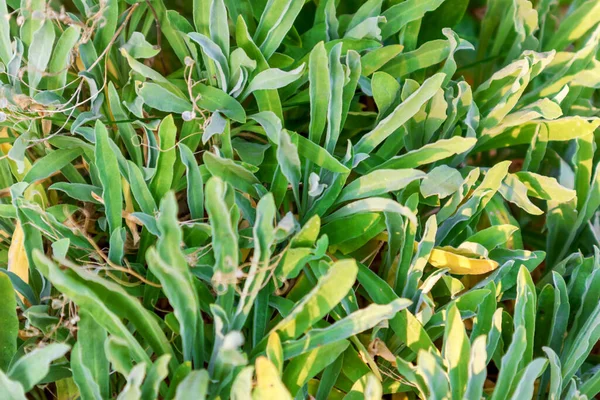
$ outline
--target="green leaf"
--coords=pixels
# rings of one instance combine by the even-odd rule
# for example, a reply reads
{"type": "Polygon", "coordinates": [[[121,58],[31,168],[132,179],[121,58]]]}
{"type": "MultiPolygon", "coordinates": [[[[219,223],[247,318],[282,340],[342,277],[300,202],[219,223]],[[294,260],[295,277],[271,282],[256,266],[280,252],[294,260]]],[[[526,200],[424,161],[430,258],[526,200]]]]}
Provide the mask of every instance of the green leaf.
{"type": "Polygon", "coordinates": [[[272,331],[277,332],[283,340],[294,339],[297,337],[315,322],[319,320],[325,315],[346,296],[356,278],[357,268],[354,260],[342,260],[332,264],[329,268],[325,275],[320,278],[315,288],[308,293],[294,308],[291,313],[274,326],[272,331]]]}
{"type": "Polygon", "coordinates": [[[13,357],[16,353],[17,349],[17,340],[19,328],[19,324],[16,310],[15,291],[7,274],[0,274],[0,363],[0,371],[7,371],[13,357]]]}
{"type": "Polygon", "coordinates": [[[227,127],[227,119],[223,118],[220,112],[215,112],[210,118],[210,123],[206,127],[202,136],[202,143],[205,144],[215,135],[222,135],[225,131],[227,127]]]}
{"type": "Polygon", "coordinates": [[[281,130],[279,137],[279,141],[277,151],[277,158],[281,171],[291,185],[297,204],[300,204],[299,185],[301,178],[301,165],[298,153],[298,148],[291,140],[290,136],[285,130],[281,130]]]}
{"type": "Polygon", "coordinates": [[[513,233],[520,229],[518,227],[510,224],[506,224],[502,225],[496,225],[479,231],[467,238],[466,242],[478,243],[490,251],[497,247],[506,243],[511,237],[513,233]]]}
{"type": "Polygon", "coordinates": [[[464,398],[471,399],[481,398],[483,391],[483,387],[487,373],[486,336],[479,336],[472,342],[470,357],[466,391],[464,398]]]}
{"type": "MultiPolygon", "coordinates": [[[[117,125],[118,131],[129,154],[136,165],[141,166],[142,164],[142,152],[139,145],[139,140],[136,132],[132,124],[128,123],[120,123],[117,125]]],[[[115,119],[124,121],[128,120],[128,116],[123,108],[116,87],[110,82],[108,88],[108,97],[110,104],[111,111],[115,119]]]]}
{"type": "Polygon", "coordinates": [[[445,76],[444,74],[437,74],[424,82],[422,86],[402,103],[387,117],[383,120],[370,132],[361,138],[359,142],[354,147],[355,153],[369,153],[380,144],[395,131],[413,117],[426,102],[434,96],[437,91],[441,86],[445,76]]]}
{"type": "MultiPolygon", "coordinates": [[[[381,67],[381,71],[389,74],[397,78],[404,77],[416,71],[436,65],[442,62],[449,56],[451,51],[450,44],[447,40],[433,40],[425,43],[416,50],[398,54],[381,67]]],[[[390,46],[381,48],[384,49],[390,46]]]]}
{"type": "Polygon", "coordinates": [[[354,383],[347,395],[344,398],[344,400],[356,400],[360,399],[371,400],[382,399],[383,392],[380,380],[371,372],[369,372],[354,383]]]}
{"type": "Polygon", "coordinates": [[[230,76],[229,65],[227,60],[228,54],[224,54],[222,49],[214,42],[211,39],[200,33],[191,32],[193,33],[187,33],[190,38],[200,45],[204,53],[215,63],[218,72],[217,79],[220,87],[224,92],[228,92],[228,83],[230,76]]]}
{"type": "Polygon", "coordinates": [[[420,186],[420,192],[425,197],[436,195],[441,199],[449,196],[455,193],[461,186],[463,182],[463,178],[458,171],[445,165],[440,165],[429,172],[424,178],[420,186]]]}
{"type": "Polygon", "coordinates": [[[71,163],[75,159],[83,153],[83,150],[79,148],[74,148],[70,149],[58,149],[51,152],[36,161],[24,177],[22,181],[32,183],[47,178],[53,174],[71,163]]]}
{"type": "Polygon", "coordinates": [[[542,215],[544,212],[532,203],[527,196],[527,187],[512,174],[508,174],[505,178],[503,183],[499,189],[499,192],[503,198],[519,207],[528,213],[534,215],[542,215]]]}
{"type": "Polygon", "coordinates": [[[182,341],[184,360],[199,360],[197,353],[202,353],[202,349],[197,347],[196,338],[199,323],[198,318],[199,305],[192,276],[183,253],[178,247],[182,239],[182,234],[177,221],[177,205],[173,193],[169,192],[163,199],[161,203],[158,225],[160,236],[157,245],[157,251],[152,248],[148,251],[147,258],[150,270],[161,282],[163,291],[169,300],[174,309],[174,314],[179,322],[182,341]]]}
{"type": "Polygon", "coordinates": [[[442,352],[448,366],[450,384],[453,398],[462,398],[467,388],[469,369],[467,361],[470,357],[471,347],[463,324],[458,309],[453,305],[447,310],[444,340],[444,347],[442,352]]]}
{"type": "Polygon", "coordinates": [[[296,81],[303,75],[305,67],[304,63],[297,68],[288,72],[275,68],[267,69],[258,73],[249,83],[243,94],[241,96],[242,99],[254,92],[260,90],[270,90],[282,88],[296,81]]]}
{"type": "Polygon", "coordinates": [[[376,167],[378,169],[392,169],[415,168],[419,166],[429,164],[449,157],[453,155],[464,153],[472,149],[477,141],[475,138],[465,138],[456,136],[450,139],[443,139],[433,143],[428,144],[420,148],[399,156],[394,157],[376,167]]]}
{"type": "Polygon", "coordinates": [[[81,36],[81,28],[72,24],[63,32],[57,42],[48,65],[48,72],[49,74],[46,85],[48,90],[55,90],[55,93],[59,95],[63,93],[67,78],[68,68],[71,61],[71,52],[81,36]]]}
{"type": "Polygon", "coordinates": [[[28,52],[29,70],[29,81],[28,83],[30,96],[33,97],[47,67],[51,56],[55,38],[55,33],[52,21],[49,19],[44,21],[42,26],[35,32],[28,52]]]}
{"type": "Polygon", "coordinates": [[[421,31],[419,38],[421,40],[430,40],[439,36],[439,33],[442,29],[447,27],[452,28],[462,20],[469,5],[469,0],[445,0],[437,9],[425,15],[422,21],[422,25],[428,28],[424,31],[421,31]]]}
{"type": "Polygon", "coordinates": [[[510,165],[510,160],[497,164],[488,170],[483,181],[472,193],[469,199],[462,204],[451,217],[445,220],[439,227],[436,241],[439,243],[443,241],[451,231],[461,231],[473,218],[477,216],[486,205],[490,202],[492,198],[499,189],[502,181],[508,173],[508,169],[510,165]]]}
{"type": "Polygon", "coordinates": [[[146,370],[146,364],[136,364],[127,375],[127,383],[121,392],[120,391],[119,397],[124,398],[139,398],[141,395],[141,386],[146,370]]]}
{"type": "Polygon", "coordinates": [[[215,263],[213,277],[213,286],[218,289],[220,294],[217,300],[218,304],[222,306],[227,313],[231,313],[233,306],[233,301],[235,277],[238,265],[238,250],[237,233],[233,225],[236,222],[232,220],[231,211],[226,202],[226,198],[227,184],[218,177],[213,177],[208,180],[205,188],[206,202],[206,207],[210,222],[213,240],[213,249],[215,256],[215,263]]]}
{"type": "Polygon", "coordinates": [[[342,191],[336,202],[338,204],[343,202],[381,195],[385,193],[398,191],[404,188],[414,181],[424,178],[427,175],[421,171],[413,169],[393,170],[381,169],[362,176],[347,185],[342,191]]]}
{"type": "Polygon", "coordinates": [[[382,305],[372,304],[364,309],[357,311],[338,321],[327,328],[310,330],[300,339],[283,343],[284,355],[284,359],[291,359],[299,355],[311,350],[334,343],[358,334],[373,327],[383,321],[393,318],[399,311],[408,307],[412,303],[406,299],[397,299],[386,305],[382,305]]]}
{"type": "MultiPolygon", "coordinates": [[[[205,109],[212,112],[218,111],[235,121],[242,123],[246,123],[246,112],[239,102],[220,89],[209,86],[199,83],[197,83],[193,89],[195,97],[197,95],[196,105],[202,109],[205,109]]],[[[191,111],[191,106],[186,110],[191,111]]]]}
{"type": "MultiPolygon", "coordinates": [[[[120,51],[122,55],[126,58],[130,67],[136,72],[144,77],[148,78],[154,82],[154,84],[160,84],[151,87],[159,86],[163,89],[167,90],[171,95],[175,95],[181,98],[185,98],[184,92],[181,91],[178,86],[175,85],[160,73],[147,66],[147,65],[136,60],[129,54],[125,48],[121,48],[120,51]]],[[[148,94],[151,94],[151,89],[148,94]]],[[[160,100],[159,98],[154,100],[160,100]]]]}
{"type": "Polygon", "coordinates": [[[179,144],[180,156],[182,161],[186,167],[187,191],[187,199],[192,219],[200,219],[204,218],[204,203],[203,182],[201,172],[193,153],[190,148],[183,144],[179,144]]]}
{"type": "Polygon", "coordinates": [[[260,47],[260,49],[266,59],[269,59],[282,42],[301,10],[304,4],[304,0],[270,0],[265,7],[254,36],[254,40],[260,47]]]}
{"type": "Polygon", "coordinates": [[[123,288],[116,284],[105,280],[91,273],[80,268],[70,268],[66,271],[61,271],[57,265],[36,250],[34,254],[34,260],[37,267],[58,289],[93,316],[94,320],[112,335],[127,343],[134,358],[140,361],[150,361],[147,353],[129,331],[117,315],[125,317],[135,326],[137,331],[146,339],[158,356],[167,353],[172,354],[172,350],[167,339],[156,321],[146,309],[134,298],[127,294],[123,288]],[[101,299],[109,298],[114,306],[110,311],[101,299]]]}
{"type": "Polygon", "coordinates": [[[329,364],[331,360],[338,357],[345,351],[350,342],[343,340],[339,340],[332,343],[323,345],[300,356],[293,359],[287,366],[282,377],[283,382],[291,393],[297,393],[300,388],[329,364]]]}
{"type": "MultiPolygon", "coordinates": [[[[437,220],[434,214],[426,222],[421,241],[419,242],[406,273],[406,280],[402,279],[405,284],[403,291],[403,296],[414,299],[418,292],[419,281],[421,280],[425,267],[428,262],[434,266],[443,268],[452,267],[451,265],[438,265],[433,262],[434,255],[433,250],[437,228],[437,220]]],[[[416,225],[416,222],[412,221],[411,222],[416,225]]],[[[408,253],[409,257],[413,253],[408,253]]],[[[449,257],[445,257],[446,262],[449,257]]],[[[402,250],[405,251],[406,247],[402,250]]],[[[436,250],[438,253],[440,250],[436,250]]]]}
{"type": "Polygon", "coordinates": [[[542,358],[538,358],[529,363],[525,369],[512,395],[511,399],[516,400],[526,398],[532,398],[534,393],[534,385],[538,377],[542,374],[545,369],[547,365],[547,360],[542,358]]]}
{"type": "Polygon", "coordinates": [[[527,332],[525,326],[519,325],[515,330],[512,339],[512,341],[506,353],[502,358],[501,368],[493,394],[491,398],[493,400],[507,398],[510,389],[516,377],[515,372],[521,360],[522,355],[527,346],[526,337],[527,332]]]}
{"type": "MultiPolygon", "coordinates": [[[[94,380],[91,372],[85,364],[81,349],[80,343],[76,343],[73,348],[71,354],[71,369],[73,374],[73,378],[79,390],[80,395],[82,398],[98,400],[102,399],[99,386],[94,380]]],[[[106,365],[108,366],[108,361],[106,365]]]]}
{"type": "Polygon", "coordinates": [[[362,73],[366,78],[379,70],[385,65],[401,53],[405,46],[401,45],[387,45],[389,46],[384,46],[366,53],[361,58],[362,73]]]}
{"type": "Polygon", "coordinates": [[[111,145],[111,139],[109,138],[107,128],[98,120],[95,125],[95,135],[96,139],[95,150],[95,161],[103,191],[102,192],[102,198],[104,203],[110,233],[122,227],[122,218],[121,214],[123,209],[122,188],[120,179],[115,177],[120,177],[119,168],[116,156],[111,145]]]}
{"type": "MultiPolygon", "coordinates": [[[[257,71],[262,71],[270,67],[264,55],[250,36],[246,22],[240,14],[236,23],[236,40],[238,44],[246,53],[251,59],[257,63],[257,71]]],[[[270,111],[283,121],[283,113],[279,93],[273,90],[262,92],[256,92],[254,93],[260,112],[270,111]]]]}
{"type": "Polygon", "coordinates": [[[168,115],[161,123],[159,127],[158,134],[160,150],[157,163],[156,172],[149,185],[149,189],[156,203],[160,202],[161,200],[171,187],[173,178],[173,169],[176,159],[176,136],[177,130],[172,115],[168,115]]]}
{"type": "Polygon", "coordinates": [[[265,283],[266,271],[270,262],[271,252],[271,247],[275,239],[275,233],[273,225],[276,212],[274,200],[272,194],[266,194],[258,203],[256,213],[256,221],[253,230],[253,237],[255,245],[251,266],[240,297],[233,325],[236,329],[240,329],[244,324],[250,312],[252,306],[261,288],[265,283]]]}
{"type": "Polygon", "coordinates": [[[548,393],[548,398],[551,400],[559,400],[562,387],[561,365],[560,360],[557,354],[550,348],[544,347],[543,349],[547,356],[550,367],[551,378],[550,383],[550,387],[548,393]]]}
{"type": "MultiPolygon", "coordinates": [[[[89,391],[96,392],[102,396],[108,396],[109,390],[109,362],[104,352],[104,346],[107,336],[106,330],[99,324],[95,321],[93,316],[83,308],[80,312],[80,320],[78,326],[80,335],[77,345],[79,354],[75,356],[78,364],[77,369],[78,373],[74,375],[77,385],[88,387],[89,391]]],[[[72,352],[75,352],[75,347],[72,352]]]]}
{"type": "Polygon", "coordinates": [[[0,369],[0,388],[6,397],[7,400],[26,400],[25,392],[24,388],[19,382],[9,379],[5,373],[0,369]]]}
{"type": "Polygon", "coordinates": [[[584,362],[592,349],[594,343],[596,343],[600,337],[600,305],[597,305],[588,317],[585,323],[580,330],[573,342],[574,344],[568,353],[565,348],[565,355],[562,361],[563,366],[562,371],[563,387],[563,391],[569,381],[584,362]]]}
{"type": "Polygon", "coordinates": [[[154,57],[160,53],[160,49],[155,47],[148,42],[146,40],[144,36],[141,32],[133,32],[127,42],[122,48],[125,49],[130,56],[136,59],[140,58],[145,59],[154,57]]]}
{"type": "Polygon", "coordinates": [[[412,222],[416,223],[416,217],[410,209],[392,200],[378,197],[372,197],[367,199],[357,200],[342,207],[330,215],[323,219],[323,223],[327,223],[332,221],[352,215],[357,214],[371,212],[393,212],[408,218],[412,222]]]}
{"type": "Polygon", "coordinates": [[[299,155],[309,160],[315,164],[329,171],[342,174],[349,173],[349,169],[323,148],[311,141],[296,133],[292,133],[292,140],[297,146],[299,155]]]}
{"type": "Polygon", "coordinates": [[[395,5],[386,10],[382,15],[386,18],[386,23],[382,29],[382,37],[385,39],[393,35],[398,32],[410,22],[421,19],[425,14],[426,12],[436,10],[445,0],[408,0],[395,5]]]}
{"type": "Polygon", "coordinates": [[[205,370],[193,370],[178,385],[175,396],[175,400],[183,400],[191,398],[202,400],[206,398],[208,394],[208,388],[210,380],[208,372],[205,370]]]}
{"type": "Polygon", "coordinates": [[[181,114],[187,111],[192,111],[192,105],[187,98],[185,99],[175,94],[161,86],[155,83],[145,82],[139,90],[139,96],[143,99],[144,103],[150,107],[163,112],[181,114]]]}
{"type": "Polygon", "coordinates": [[[134,365],[131,359],[131,354],[126,342],[113,336],[108,336],[104,344],[104,351],[113,369],[122,375],[127,376],[133,371],[134,365]]]}
{"type": "Polygon", "coordinates": [[[558,183],[555,178],[545,176],[530,172],[521,171],[514,174],[526,187],[529,195],[535,197],[545,200],[555,201],[560,203],[569,201],[576,197],[576,191],[568,189],[558,183]]]}
{"type": "Polygon", "coordinates": [[[237,189],[249,194],[257,199],[258,194],[254,185],[260,184],[260,182],[255,175],[242,166],[229,159],[225,159],[206,151],[203,156],[204,163],[209,171],[212,175],[221,179],[237,189]]]}
{"type": "MultiPolygon", "coordinates": [[[[144,179],[142,172],[139,167],[132,162],[128,160],[128,177],[130,188],[136,201],[140,207],[141,211],[147,214],[152,215],[157,209],[156,203],[149,188],[144,179]]],[[[56,184],[52,186],[58,185],[56,184]]]]}
{"type": "Polygon", "coordinates": [[[525,326],[526,340],[527,345],[521,355],[521,361],[522,365],[528,365],[533,357],[533,351],[535,328],[536,293],[530,274],[525,266],[521,266],[518,276],[517,283],[517,295],[514,314],[514,324],[516,329],[519,326],[525,326]]]}
{"type": "Polygon", "coordinates": [[[9,15],[6,0],[0,0],[0,60],[6,65],[8,65],[12,57],[11,46],[11,39],[10,28],[9,15]]]}
{"type": "Polygon", "coordinates": [[[224,0],[213,0],[210,9],[209,29],[211,38],[221,49],[223,53],[227,55],[230,53],[229,40],[229,26],[227,18],[227,10],[223,1],[224,0]]]}
{"type": "Polygon", "coordinates": [[[600,377],[597,371],[581,385],[581,393],[589,398],[595,397],[599,391],[600,393],[600,377]]]}
{"type": "MultiPolygon", "coordinates": [[[[420,350],[431,351],[439,354],[435,346],[419,321],[407,310],[403,310],[389,321],[390,326],[401,340],[412,350],[417,354],[420,350]]],[[[364,266],[359,264],[359,268],[357,278],[359,282],[364,288],[373,301],[378,304],[385,304],[392,301],[398,297],[392,288],[372,271],[364,266]]]]}
{"type": "Polygon", "coordinates": [[[388,109],[394,102],[400,90],[400,85],[397,80],[390,75],[384,72],[375,72],[372,77],[371,84],[373,94],[373,98],[377,106],[379,114],[379,118],[383,117],[388,109]]]}
{"type": "Polygon", "coordinates": [[[94,44],[100,48],[104,48],[108,46],[113,38],[117,28],[119,15],[119,3],[115,0],[108,0],[100,11],[104,24],[99,27],[95,37],[94,44]]]}
{"type": "Polygon", "coordinates": [[[333,155],[342,127],[343,91],[346,77],[344,71],[342,63],[340,59],[342,50],[342,43],[337,43],[331,50],[329,54],[329,70],[330,92],[327,113],[327,125],[325,143],[324,148],[333,155]]]}
{"type": "Polygon", "coordinates": [[[547,49],[555,49],[559,51],[563,49],[570,43],[575,41],[581,37],[600,22],[600,5],[597,1],[591,0],[579,3],[578,7],[565,18],[561,23],[557,32],[552,37],[545,47],[547,49]]]}
{"type": "Polygon", "coordinates": [[[182,337],[184,357],[186,361],[192,360],[194,348],[197,322],[196,313],[199,308],[191,280],[190,274],[182,271],[180,267],[174,268],[165,262],[154,249],[149,249],[147,256],[150,270],[161,282],[163,290],[173,306],[175,315],[180,323],[180,330],[182,337]]]}
{"type": "MultiPolygon", "coordinates": [[[[566,141],[583,137],[594,131],[600,124],[600,120],[593,120],[589,121],[577,116],[565,117],[550,121],[545,121],[542,123],[546,126],[548,137],[548,141],[566,141]]],[[[501,132],[497,134],[486,135],[477,142],[476,151],[483,151],[498,148],[523,144],[530,144],[537,131],[540,122],[533,121],[501,132]]]]}
{"type": "Polygon", "coordinates": [[[104,399],[205,398],[261,399],[406,397],[428,399],[592,398],[600,391],[600,374],[594,349],[600,335],[600,250],[600,171],[597,150],[600,27],[597,0],[235,0],[151,1],[76,0],[65,7],[41,0],[0,0],[0,183],[0,257],[5,300],[0,357],[0,397],[23,399],[51,393],[58,398],[104,399]],[[68,344],[73,350],[52,360],[36,360],[32,350],[68,344]],[[18,381],[6,371],[26,361],[18,381]]]}
{"type": "Polygon", "coordinates": [[[113,231],[111,234],[109,241],[109,252],[108,257],[110,261],[116,265],[121,265],[123,260],[125,249],[126,232],[125,228],[120,228],[113,231]]]}
{"type": "Polygon", "coordinates": [[[310,115],[309,140],[315,144],[320,145],[323,132],[325,128],[327,116],[326,110],[330,99],[330,86],[328,58],[323,41],[319,42],[311,52],[309,60],[310,105],[310,115]]]}
{"type": "Polygon", "coordinates": [[[57,343],[51,343],[44,347],[36,349],[18,359],[13,363],[8,371],[8,375],[10,379],[21,383],[25,391],[29,391],[39,382],[46,377],[50,369],[50,364],[63,356],[71,349],[68,345],[57,343]]]}

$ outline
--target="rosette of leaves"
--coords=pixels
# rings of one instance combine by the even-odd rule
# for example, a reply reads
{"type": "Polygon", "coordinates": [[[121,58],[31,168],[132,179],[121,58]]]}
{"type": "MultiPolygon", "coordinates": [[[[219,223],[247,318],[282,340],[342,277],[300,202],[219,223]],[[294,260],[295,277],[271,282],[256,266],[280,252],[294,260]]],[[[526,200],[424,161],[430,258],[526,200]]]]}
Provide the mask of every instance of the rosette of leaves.
{"type": "Polygon", "coordinates": [[[93,0],[0,0],[0,259],[0,392],[3,398],[160,399],[356,399],[404,398],[441,399],[586,399],[600,393],[597,345],[600,334],[599,174],[597,149],[600,21],[600,1],[458,0],[245,0],[145,1],[93,0]]]}

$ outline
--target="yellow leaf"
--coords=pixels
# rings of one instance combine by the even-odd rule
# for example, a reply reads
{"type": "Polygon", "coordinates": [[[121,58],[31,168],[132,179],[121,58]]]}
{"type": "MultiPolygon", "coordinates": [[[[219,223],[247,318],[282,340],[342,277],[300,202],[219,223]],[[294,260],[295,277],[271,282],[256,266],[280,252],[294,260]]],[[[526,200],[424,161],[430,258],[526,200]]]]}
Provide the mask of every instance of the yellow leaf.
{"type": "Polygon", "coordinates": [[[85,71],[86,69],[84,64],[83,61],[79,55],[78,55],[75,61],[76,63],[77,69],[80,71],[85,71]]]}
{"type": "MultiPolygon", "coordinates": [[[[9,143],[8,142],[4,143],[1,143],[0,145],[0,149],[4,154],[8,154],[8,153],[12,147],[13,146],[9,143]]],[[[5,127],[0,130],[0,137],[3,138],[8,138],[8,129],[9,128],[5,127]]]]}
{"type": "MultiPolygon", "coordinates": [[[[119,72],[110,58],[108,60],[108,71],[114,76],[119,76],[119,72]]],[[[107,88],[109,87],[105,85],[105,90],[109,89],[107,88]]]]}
{"type": "Polygon", "coordinates": [[[268,358],[261,356],[256,359],[256,386],[253,392],[253,399],[259,400],[283,400],[292,399],[291,395],[282,382],[277,368],[268,358]]]}
{"type": "Polygon", "coordinates": [[[437,268],[448,268],[452,274],[467,275],[479,275],[487,273],[496,269],[499,265],[498,263],[492,260],[480,258],[471,258],[445,250],[438,248],[432,250],[429,261],[431,265],[437,268]]]}
{"type": "Polygon", "coordinates": [[[28,283],[29,269],[27,257],[24,245],[24,233],[20,222],[17,222],[12,238],[8,254],[8,271],[15,273],[18,276],[26,283],[28,283]]]}

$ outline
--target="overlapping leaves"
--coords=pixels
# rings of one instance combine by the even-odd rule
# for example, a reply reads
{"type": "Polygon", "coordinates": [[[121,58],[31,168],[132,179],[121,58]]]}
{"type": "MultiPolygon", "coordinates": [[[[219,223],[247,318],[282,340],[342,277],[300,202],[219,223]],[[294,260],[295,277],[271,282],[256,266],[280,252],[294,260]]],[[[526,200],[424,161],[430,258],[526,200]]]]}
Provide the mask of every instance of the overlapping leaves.
{"type": "Polygon", "coordinates": [[[0,0],[0,111],[1,256],[7,266],[0,271],[0,391],[11,399],[60,397],[89,399],[290,398],[377,398],[393,394],[430,399],[592,398],[600,392],[600,376],[595,348],[600,336],[600,180],[597,151],[600,18],[599,1],[488,0],[483,8],[464,0],[399,1],[197,0],[191,2],[78,0],[71,3],[0,0]]]}

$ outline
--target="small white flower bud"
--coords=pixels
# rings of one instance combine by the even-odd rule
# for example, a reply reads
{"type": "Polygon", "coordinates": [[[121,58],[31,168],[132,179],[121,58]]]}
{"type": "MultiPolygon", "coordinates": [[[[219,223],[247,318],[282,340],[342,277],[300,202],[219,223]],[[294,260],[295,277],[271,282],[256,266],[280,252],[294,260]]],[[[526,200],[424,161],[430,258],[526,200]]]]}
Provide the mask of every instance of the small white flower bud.
{"type": "Polygon", "coordinates": [[[189,121],[193,120],[196,116],[195,112],[193,111],[186,111],[182,113],[182,119],[185,121],[189,121]]]}

